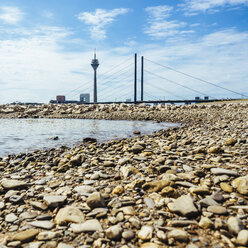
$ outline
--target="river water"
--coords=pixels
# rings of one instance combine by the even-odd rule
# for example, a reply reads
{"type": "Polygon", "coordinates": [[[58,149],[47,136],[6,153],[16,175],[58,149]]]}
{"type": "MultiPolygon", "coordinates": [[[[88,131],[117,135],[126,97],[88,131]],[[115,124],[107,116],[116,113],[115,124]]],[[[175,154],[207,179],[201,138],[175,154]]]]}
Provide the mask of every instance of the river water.
{"type": "Polygon", "coordinates": [[[162,123],[139,121],[123,121],[101,120],[66,119],[0,119],[0,158],[9,154],[15,154],[23,152],[30,152],[36,149],[44,149],[62,146],[60,145],[72,146],[77,143],[82,141],[86,137],[96,138],[99,142],[119,138],[125,138],[134,136],[133,132],[138,130],[143,134],[150,134],[155,131],[168,128],[177,125],[170,123],[162,123]],[[58,136],[58,140],[52,140],[54,136],[58,136]]]}

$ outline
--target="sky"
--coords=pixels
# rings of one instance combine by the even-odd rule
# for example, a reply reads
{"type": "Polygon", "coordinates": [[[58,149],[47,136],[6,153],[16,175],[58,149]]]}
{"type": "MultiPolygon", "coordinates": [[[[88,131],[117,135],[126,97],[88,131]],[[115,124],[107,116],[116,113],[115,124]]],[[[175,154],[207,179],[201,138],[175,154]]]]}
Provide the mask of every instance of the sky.
{"type": "Polygon", "coordinates": [[[98,70],[98,101],[124,101],[128,99],[133,99],[134,77],[134,54],[137,53],[138,101],[140,97],[140,70],[141,56],[144,56],[144,100],[190,99],[207,96],[211,98],[239,98],[248,96],[248,0],[104,0],[0,0],[0,104],[15,102],[34,102],[47,103],[58,95],[65,95],[67,100],[79,100],[80,93],[90,93],[92,101],[93,85],[93,70],[90,65],[95,49],[100,64],[98,70]]]}

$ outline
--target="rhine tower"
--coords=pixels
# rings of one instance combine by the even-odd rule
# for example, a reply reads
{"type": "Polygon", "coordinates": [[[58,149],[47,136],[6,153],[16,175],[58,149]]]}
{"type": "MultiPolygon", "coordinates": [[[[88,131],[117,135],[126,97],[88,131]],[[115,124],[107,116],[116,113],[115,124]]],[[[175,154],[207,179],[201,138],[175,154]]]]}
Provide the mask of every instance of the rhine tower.
{"type": "Polygon", "coordinates": [[[97,69],[99,65],[99,62],[97,58],[96,60],[96,50],[94,53],[94,59],[92,59],[91,65],[94,71],[94,87],[93,102],[96,103],[97,103],[97,69]]]}

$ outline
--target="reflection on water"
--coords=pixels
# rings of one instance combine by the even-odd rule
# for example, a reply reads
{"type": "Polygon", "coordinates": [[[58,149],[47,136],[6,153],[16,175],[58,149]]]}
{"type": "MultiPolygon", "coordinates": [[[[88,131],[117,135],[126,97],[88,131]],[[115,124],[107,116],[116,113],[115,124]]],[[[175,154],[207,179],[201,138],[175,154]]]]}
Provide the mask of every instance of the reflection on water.
{"type": "Polygon", "coordinates": [[[73,146],[76,142],[80,142],[84,137],[93,137],[100,141],[105,141],[113,139],[117,137],[122,138],[133,136],[133,132],[138,130],[143,134],[151,133],[158,130],[167,128],[176,125],[169,123],[161,123],[138,121],[120,121],[98,120],[67,119],[0,119],[0,156],[4,156],[8,154],[32,151],[36,149],[44,149],[53,147],[57,147],[62,145],[73,146]],[[50,138],[58,136],[60,140],[53,140],[50,138]]]}

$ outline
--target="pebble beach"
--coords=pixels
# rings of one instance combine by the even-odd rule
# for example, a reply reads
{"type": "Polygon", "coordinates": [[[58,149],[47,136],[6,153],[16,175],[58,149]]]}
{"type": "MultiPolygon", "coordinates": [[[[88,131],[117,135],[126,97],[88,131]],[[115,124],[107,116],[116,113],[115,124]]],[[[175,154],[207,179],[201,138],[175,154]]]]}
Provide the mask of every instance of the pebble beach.
{"type": "Polygon", "coordinates": [[[90,138],[83,140],[81,144],[71,148],[65,146],[8,156],[0,158],[0,247],[51,248],[88,248],[92,247],[149,248],[176,247],[198,248],[209,247],[217,248],[248,247],[248,101],[205,104],[183,105],[160,105],[154,106],[121,104],[101,105],[61,105],[51,104],[35,106],[9,105],[0,105],[0,118],[69,118],[119,120],[139,120],[180,123],[180,126],[158,131],[149,135],[139,134],[138,129],[135,138],[117,139],[102,143],[90,138]]]}

